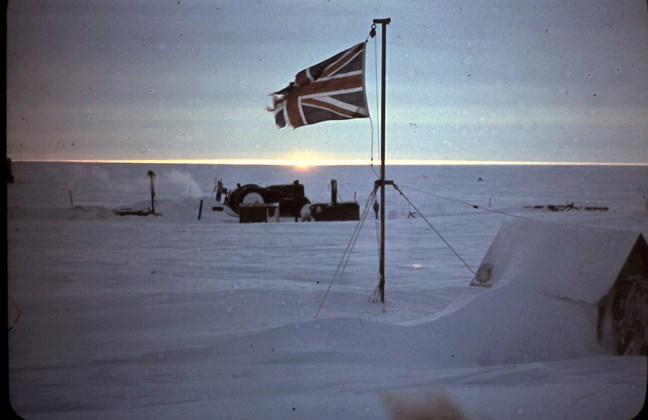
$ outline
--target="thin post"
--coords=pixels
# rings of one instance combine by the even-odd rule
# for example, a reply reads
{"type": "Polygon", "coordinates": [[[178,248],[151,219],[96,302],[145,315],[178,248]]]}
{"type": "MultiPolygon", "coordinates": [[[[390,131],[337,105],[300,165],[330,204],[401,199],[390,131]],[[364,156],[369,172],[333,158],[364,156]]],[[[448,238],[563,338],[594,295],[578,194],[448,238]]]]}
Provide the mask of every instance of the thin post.
{"type": "Polygon", "coordinates": [[[381,198],[380,213],[380,243],[379,284],[380,298],[381,302],[385,303],[385,293],[384,289],[385,285],[385,154],[386,150],[385,143],[385,121],[386,111],[385,107],[386,101],[386,36],[387,26],[391,21],[390,17],[385,19],[374,19],[373,24],[382,24],[382,54],[381,77],[381,168],[380,172],[381,174],[380,185],[381,189],[380,194],[381,198]]]}
{"type": "Polygon", "coordinates": [[[147,176],[149,176],[150,180],[151,205],[151,213],[155,215],[155,183],[156,173],[151,170],[150,169],[147,173],[147,176]]]}

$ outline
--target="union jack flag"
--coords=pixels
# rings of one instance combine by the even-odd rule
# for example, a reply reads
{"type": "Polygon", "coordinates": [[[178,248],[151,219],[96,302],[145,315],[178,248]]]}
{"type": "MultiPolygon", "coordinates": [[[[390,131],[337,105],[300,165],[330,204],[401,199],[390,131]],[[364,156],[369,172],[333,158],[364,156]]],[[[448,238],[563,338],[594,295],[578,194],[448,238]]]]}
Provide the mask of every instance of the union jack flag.
{"type": "Polygon", "coordinates": [[[324,61],[301,71],[295,77],[295,81],[290,83],[286,88],[271,94],[273,98],[273,107],[267,109],[274,113],[276,124],[280,129],[288,124],[294,128],[329,120],[341,120],[355,118],[365,118],[369,117],[364,86],[365,41],[343,51],[324,61]]]}

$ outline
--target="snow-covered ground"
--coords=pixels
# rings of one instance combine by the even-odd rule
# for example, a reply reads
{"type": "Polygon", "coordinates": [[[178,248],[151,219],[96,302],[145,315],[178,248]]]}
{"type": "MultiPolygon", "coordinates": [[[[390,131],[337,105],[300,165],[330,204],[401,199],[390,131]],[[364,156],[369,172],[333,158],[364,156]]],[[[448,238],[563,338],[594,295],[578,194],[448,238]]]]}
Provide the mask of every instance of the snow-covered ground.
{"type": "MultiPolygon", "coordinates": [[[[386,304],[368,302],[378,280],[377,226],[373,216],[365,222],[343,276],[330,283],[357,223],[334,222],[243,224],[223,211],[213,211],[215,178],[222,178],[226,187],[249,183],[268,185],[301,180],[312,203],[329,201],[329,180],[337,179],[341,199],[365,202],[376,178],[370,167],[333,167],[301,168],[261,166],[14,163],[15,184],[8,184],[8,320],[10,400],[15,411],[27,419],[147,418],[152,419],[347,419],[404,418],[420,410],[439,416],[457,414],[473,419],[629,419],[638,414],[645,402],[648,366],[645,356],[613,356],[610,346],[596,341],[596,305],[526,293],[524,288],[481,288],[468,285],[474,276],[429,228],[423,214],[475,272],[503,222],[520,218],[585,226],[630,229],[648,235],[648,167],[452,166],[389,167],[387,173],[422,214],[418,214],[393,188],[387,192],[386,304]],[[150,203],[148,170],[155,170],[158,217],[117,216],[114,208],[146,209],[150,203]],[[531,206],[569,203],[579,207],[608,207],[608,211],[549,211],[531,206]]],[[[583,279],[567,278],[577,288],[583,279]]]]}

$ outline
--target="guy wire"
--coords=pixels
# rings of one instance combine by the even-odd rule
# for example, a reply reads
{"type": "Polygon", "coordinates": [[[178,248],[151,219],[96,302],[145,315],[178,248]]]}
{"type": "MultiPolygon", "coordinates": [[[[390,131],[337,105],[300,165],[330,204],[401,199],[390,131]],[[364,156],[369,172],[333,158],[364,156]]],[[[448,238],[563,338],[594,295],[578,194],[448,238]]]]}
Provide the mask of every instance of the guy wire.
{"type": "Polygon", "coordinates": [[[325,301],[336,278],[342,276],[348,263],[352,251],[359,236],[362,227],[366,219],[370,205],[369,205],[376,194],[377,187],[374,187],[367,200],[362,214],[360,219],[354,230],[341,259],[334,273],[315,315],[315,319],[317,319],[320,311],[325,301]]]}

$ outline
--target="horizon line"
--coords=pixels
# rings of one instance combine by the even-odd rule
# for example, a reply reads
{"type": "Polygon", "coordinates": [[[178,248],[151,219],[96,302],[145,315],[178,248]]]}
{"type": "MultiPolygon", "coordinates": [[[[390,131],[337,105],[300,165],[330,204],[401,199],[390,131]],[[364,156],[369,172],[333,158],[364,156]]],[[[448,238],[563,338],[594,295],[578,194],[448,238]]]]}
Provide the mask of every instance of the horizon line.
{"type": "MultiPolygon", "coordinates": [[[[108,163],[131,164],[187,164],[210,165],[244,165],[277,166],[312,167],[327,166],[380,166],[380,162],[376,163],[362,159],[277,159],[265,158],[259,159],[237,158],[230,158],[226,159],[11,159],[16,162],[51,163],[108,163]]],[[[386,166],[449,166],[474,165],[495,166],[499,165],[518,166],[648,166],[648,163],[612,162],[585,162],[563,161],[554,162],[548,161],[503,161],[481,160],[436,160],[414,159],[393,159],[386,166]]]]}

